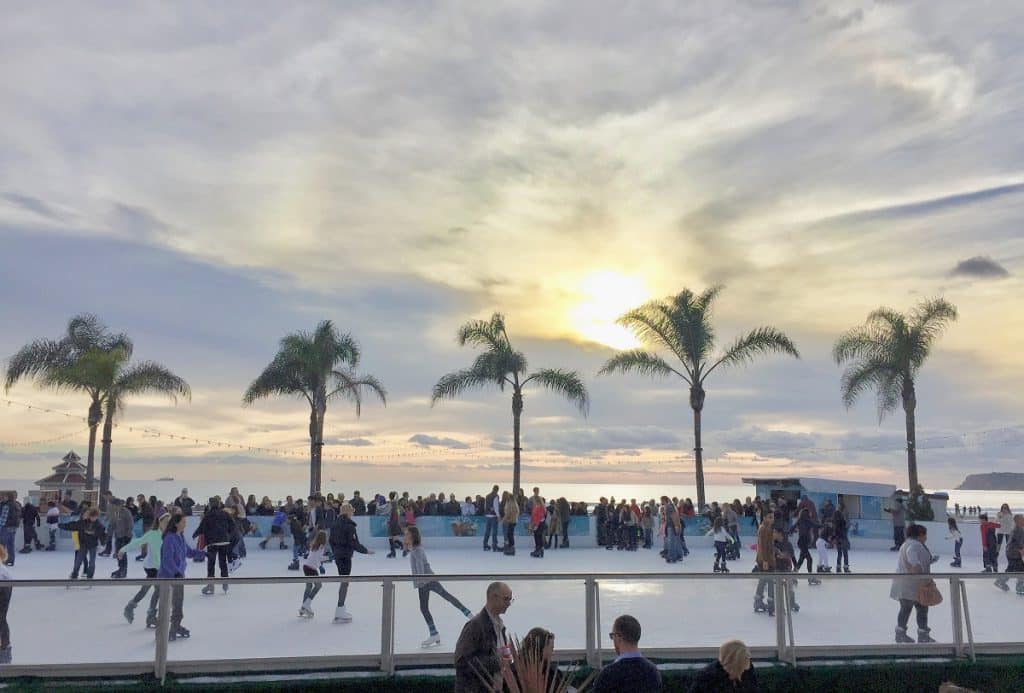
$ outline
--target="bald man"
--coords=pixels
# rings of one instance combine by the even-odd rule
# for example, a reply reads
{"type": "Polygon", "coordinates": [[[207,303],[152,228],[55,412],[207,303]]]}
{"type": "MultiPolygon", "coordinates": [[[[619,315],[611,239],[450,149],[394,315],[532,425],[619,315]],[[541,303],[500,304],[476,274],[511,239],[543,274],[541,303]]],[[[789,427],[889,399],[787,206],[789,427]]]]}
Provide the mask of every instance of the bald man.
{"type": "Polygon", "coordinates": [[[499,673],[502,665],[501,648],[509,643],[502,618],[513,601],[513,594],[511,588],[503,582],[494,582],[487,586],[485,605],[481,612],[466,623],[460,635],[455,649],[454,658],[456,672],[455,693],[485,693],[489,690],[475,673],[480,668],[492,677],[499,673]]]}

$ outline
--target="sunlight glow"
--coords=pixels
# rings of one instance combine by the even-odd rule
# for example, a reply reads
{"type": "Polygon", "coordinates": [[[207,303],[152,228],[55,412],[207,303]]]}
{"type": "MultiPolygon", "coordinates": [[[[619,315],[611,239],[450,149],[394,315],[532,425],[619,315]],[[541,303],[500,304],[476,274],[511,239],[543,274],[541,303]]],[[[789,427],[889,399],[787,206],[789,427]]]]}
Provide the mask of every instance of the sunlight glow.
{"type": "Polygon", "coordinates": [[[642,278],[623,274],[613,271],[600,271],[586,276],[578,287],[580,302],[571,309],[570,320],[573,329],[585,339],[618,349],[632,349],[641,345],[629,330],[615,323],[616,319],[625,312],[649,300],[650,295],[642,278]]]}

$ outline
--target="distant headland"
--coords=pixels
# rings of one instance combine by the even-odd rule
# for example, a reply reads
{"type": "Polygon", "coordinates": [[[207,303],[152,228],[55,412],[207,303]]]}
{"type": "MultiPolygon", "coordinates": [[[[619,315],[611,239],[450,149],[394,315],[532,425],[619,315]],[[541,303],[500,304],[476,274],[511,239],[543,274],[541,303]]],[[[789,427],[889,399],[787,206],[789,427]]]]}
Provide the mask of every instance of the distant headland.
{"type": "Polygon", "coordinates": [[[962,483],[955,488],[958,490],[995,490],[1024,491],[1024,473],[995,473],[969,474],[962,483]]]}

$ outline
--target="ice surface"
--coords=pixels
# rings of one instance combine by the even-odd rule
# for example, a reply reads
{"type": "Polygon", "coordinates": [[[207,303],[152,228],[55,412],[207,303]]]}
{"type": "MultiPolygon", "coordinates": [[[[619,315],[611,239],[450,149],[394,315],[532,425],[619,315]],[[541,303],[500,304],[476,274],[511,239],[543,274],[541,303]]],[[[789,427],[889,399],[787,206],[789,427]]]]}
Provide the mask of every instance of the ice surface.
{"type": "MultiPolygon", "coordinates": [[[[633,553],[589,548],[548,551],[542,560],[529,557],[530,546],[521,546],[516,557],[469,549],[427,550],[431,564],[437,574],[491,574],[509,581],[516,598],[505,619],[510,631],[521,635],[538,624],[555,632],[557,648],[584,648],[584,579],[533,582],[515,577],[523,573],[637,572],[648,576],[641,580],[600,580],[601,634],[608,633],[613,617],[630,612],[643,623],[642,647],[714,646],[736,636],[755,646],[775,644],[775,623],[765,615],[752,613],[752,551],[730,564],[733,573],[748,579],[728,580],[709,575],[699,580],[673,581],[659,578],[666,574],[707,572],[712,568],[712,551],[698,548],[682,563],[668,566],[653,549],[633,553]]],[[[349,625],[332,624],[338,585],[326,584],[313,605],[317,617],[310,621],[297,618],[303,585],[235,585],[225,594],[201,597],[198,586],[186,587],[184,625],[192,631],[191,639],[170,644],[170,659],[192,659],[320,655],[380,652],[381,585],[353,584],[346,603],[355,620],[349,625]]],[[[137,588],[119,585],[107,578],[117,562],[99,557],[93,589],[15,587],[9,614],[16,664],[152,660],[154,648],[153,631],[144,627],[147,600],[138,607],[132,626],[123,619],[122,609],[137,588]]],[[[796,591],[801,610],[793,617],[796,644],[891,644],[897,604],[889,598],[890,580],[830,580],[811,588],[802,576],[796,591]]],[[[990,579],[968,582],[969,604],[977,642],[1020,640],[1019,634],[1007,629],[1007,609],[1020,614],[1024,597],[998,591],[990,579]]],[[[417,652],[427,632],[411,582],[396,584],[396,652],[417,652]]],[[[71,551],[17,555],[17,565],[11,569],[16,579],[67,578],[72,562],[71,551]]],[[[298,576],[287,568],[291,552],[253,547],[237,576],[298,576]]],[[[429,604],[442,637],[441,651],[452,651],[464,618],[451,606],[433,594],[429,604]]],[[[378,554],[354,556],[354,575],[409,575],[408,559],[388,559],[378,546],[378,554]]],[[[850,564],[859,573],[890,572],[896,565],[895,554],[885,551],[854,551],[850,564]]],[[[931,610],[932,635],[941,642],[952,641],[948,582],[938,582],[947,601],[931,610]]],[[[485,582],[450,581],[445,586],[475,613],[482,607],[485,582]]],[[[949,556],[943,556],[935,569],[968,574],[980,571],[980,561],[967,557],[960,571],[948,568],[949,556]]],[[[189,577],[205,577],[205,564],[189,563],[189,577]]],[[[139,562],[129,560],[129,577],[145,577],[139,562]]]]}

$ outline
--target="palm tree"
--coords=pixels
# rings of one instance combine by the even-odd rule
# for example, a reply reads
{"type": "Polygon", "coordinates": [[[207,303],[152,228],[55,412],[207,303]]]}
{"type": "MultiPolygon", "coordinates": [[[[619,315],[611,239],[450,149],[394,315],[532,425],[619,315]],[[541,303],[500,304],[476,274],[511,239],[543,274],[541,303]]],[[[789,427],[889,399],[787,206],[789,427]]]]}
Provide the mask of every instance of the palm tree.
{"type": "Polygon", "coordinates": [[[358,376],[355,372],[360,360],[360,348],[349,334],[339,334],[330,319],[319,323],[313,333],[302,331],[290,334],[281,340],[279,349],[273,360],[252,383],[243,396],[243,404],[247,405],[272,395],[296,396],[306,400],[311,409],[309,427],[311,468],[310,473],[310,494],[319,494],[321,490],[323,433],[325,416],[328,402],[335,398],[342,397],[354,402],[357,418],[361,412],[363,392],[367,389],[376,394],[386,407],[386,391],[380,382],[372,376],[358,376]]]}
{"type": "MultiPolygon", "coordinates": [[[[10,359],[5,378],[5,393],[22,378],[32,378],[42,385],[56,386],[49,379],[57,370],[72,367],[88,353],[95,350],[106,352],[120,349],[129,354],[132,350],[132,343],[125,334],[111,334],[97,316],[90,314],[78,314],[70,319],[65,334],[59,340],[39,339],[24,346],[10,359]]],[[[89,431],[86,488],[92,490],[94,483],[96,434],[103,415],[103,409],[100,389],[92,384],[84,383],[80,386],[68,388],[87,394],[90,398],[87,420],[89,431]]]]}
{"type": "Polygon", "coordinates": [[[688,289],[662,300],[653,300],[622,315],[617,322],[631,330],[641,342],[666,350],[678,360],[680,368],[675,368],[657,353],[640,348],[622,352],[608,360],[598,373],[631,372],[653,376],[677,376],[689,386],[689,400],[693,413],[696,484],[699,510],[705,506],[705,492],[701,435],[701,416],[705,401],[705,383],[708,376],[720,366],[737,366],[749,363],[757,356],[774,352],[783,353],[799,358],[796,346],[783,332],[771,327],[760,327],[738,338],[720,354],[714,355],[715,334],[711,319],[713,302],[724,287],[714,286],[697,295],[688,289]]]}
{"type": "Polygon", "coordinates": [[[110,478],[112,435],[115,418],[125,409],[125,400],[132,396],[154,393],[166,395],[176,402],[178,395],[190,400],[191,394],[189,384],[160,364],[148,361],[132,363],[130,351],[120,348],[108,351],[93,349],[83,355],[73,364],[63,367],[50,369],[42,378],[45,384],[58,390],[94,391],[99,393],[99,400],[104,410],[104,421],[100,469],[100,496],[109,490],[110,478]]]}
{"type": "Polygon", "coordinates": [[[585,417],[589,408],[589,395],[577,372],[558,369],[541,369],[527,374],[527,362],[523,353],[513,349],[506,330],[504,316],[495,312],[489,321],[472,320],[459,327],[457,338],[460,347],[468,344],[484,348],[471,367],[444,375],[433,388],[431,405],[442,399],[453,399],[467,390],[495,384],[502,392],[508,385],[512,390],[513,437],[514,468],[513,473],[513,493],[520,491],[521,470],[521,417],[523,409],[523,389],[532,382],[565,397],[575,404],[585,417]]]}
{"type": "Polygon", "coordinates": [[[884,306],[870,313],[864,325],[851,329],[837,340],[833,348],[833,356],[837,364],[849,363],[841,378],[841,392],[844,405],[850,409],[861,394],[870,389],[876,390],[879,422],[901,402],[905,413],[909,486],[912,493],[919,487],[916,454],[916,400],[915,380],[935,341],[950,323],[958,318],[956,307],[942,298],[921,301],[907,316],[884,306]]]}

